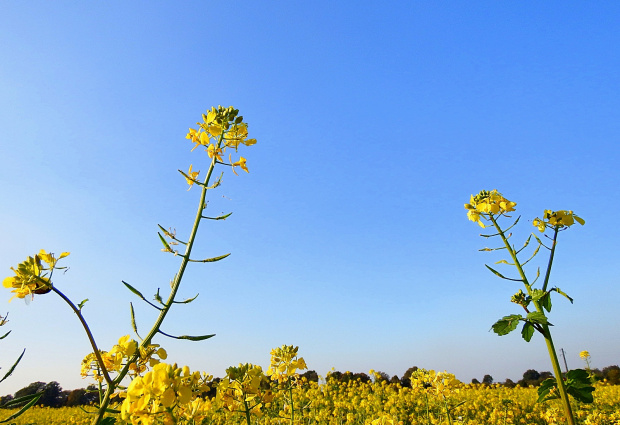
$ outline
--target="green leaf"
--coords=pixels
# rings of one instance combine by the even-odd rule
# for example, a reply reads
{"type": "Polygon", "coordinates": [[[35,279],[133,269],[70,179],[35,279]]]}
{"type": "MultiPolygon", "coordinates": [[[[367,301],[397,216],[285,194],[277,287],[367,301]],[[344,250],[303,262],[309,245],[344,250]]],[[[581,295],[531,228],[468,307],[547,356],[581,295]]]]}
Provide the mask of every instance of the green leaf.
{"type": "Polygon", "coordinates": [[[521,333],[524,340],[528,342],[531,340],[534,334],[535,330],[534,326],[529,322],[525,322],[522,329],[521,333]]]}
{"type": "Polygon", "coordinates": [[[541,304],[544,309],[548,312],[550,312],[552,307],[550,292],[547,292],[543,297],[541,300],[541,304]]]}
{"type": "Polygon", "coordinates": [[[509,315],[511,316],[506,316],[496,322],[492,327],[493,331],[500,336],[505,335],[515,330],[518,325],[519,321],[524,318],[520,315],[509,315]]]}
{"type": "Polygon", "coordinates": [[[0,381],[1,382],[2,382],[8,378],[13,372],[21,360],[25,353],[25,349],[24,349],[21,354],[16,361],[11,367],[8,371],[0,381]]]}
{"type": "Polygon", "coordinates": [[[539,301],[545,294],[546,293],[539,289],[533,289],[532,292],[532,300],[535,301],[539,301]]]}
{"type": "Polygon", "coordinates": [[[562,295],[568,299],[571,303],[573,303],[573,299],[565,293],[558,288],[559,287],[555,287],[550,290],[550,291],[554,291],[561,295],[562,295]]]}
{"type": "Polygon", "coordinates": [[[596,389],[592,386],[589,373],[585,370],[581,369],[574,369],[576,370],[571,370],[567,373],[566,388],[568,393],[576,399],[584,403],[593,403],[593,397],[592,393],[596,389]]]}
{"type": "Polygon", "coordinates": [[[8,336],[12,331],[8,331],[7,333],[0,337],[0,341],[1,340],[8,336]]]}
{"type": "Polygon", "coordinates": [[[7,407],[11,405],[15,405],[17,401],[20,403],[28,399],[32,399],[17,412],[12,415],[4,420],[0,421],[0,423],[5,423],[10,421],[20,416],[37,402],[44,392],[38,392],[40,393],[33,394],[15,399],[12,400],[8,403],[2,407],[7,407]]]}
{"type": "Polygon", "coordinates": [[[537,391],[539,396],[536,403],[540,403],[545,401],[559,398],[559,394],[557,388],[557,383],[555,378],[548,378],[542,382],[537,391]]]}
{"type": "Polygon", "coordinates": [[[547,325],[551,325],[548,321],[546,316],[542,312],[534,311],[536,312],[531,312],[527,314],[526,319],[529,322],[539,324],[547,325]]]}
{"type": "Polygon", "coordinates": [[[99,422],[100,425],[112,425],[116,423],[117,418],[113,417],[106,417],[99,422]]]}
{"type": "Polygon", "coordinates": [[[504,276],[500,273],[495,270],[489,266],[487,265],[485,265],[490,271],[499,277],[506,280],[517,281],[522,281],[522,279],[516,279],[508,278],[504,276]]]}
{"type": "Polygon", "coordinates": [[[78,305],[78,309],[81,310],[87,301],[89,301],[89,299],[85,299],[81,301],[78,305]]]}

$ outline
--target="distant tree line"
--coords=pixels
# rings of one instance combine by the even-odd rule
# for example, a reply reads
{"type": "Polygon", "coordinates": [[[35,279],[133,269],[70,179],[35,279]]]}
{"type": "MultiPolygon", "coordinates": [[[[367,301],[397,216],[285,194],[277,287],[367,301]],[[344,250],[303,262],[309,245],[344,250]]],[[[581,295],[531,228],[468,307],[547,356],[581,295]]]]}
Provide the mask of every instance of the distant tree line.
{"type": "MultiPolygon", "coordinates": [[[[539,372],[533,369],[529,369],[523,374],[523,378],[516,382],[508,378],[503,382],[495,382],[491,375],[484,375],[481,383],[478,379],[471,380],[472,384],[489,385],[494,384],[509,387],[523,386],[521,387],[538,386],[547,378],[553,377],[552,373],[547,371],[539,372]]],[[[597,369],[591,369],[591,371],[597,381],[605,381],[612,385],[620,385],[620,367],[616,365],[606,367],[601,370],[597,369]]],[[[410,378],[413,373],[419,369],[415,366],[406,370],[401,379],[396,375],[391,377],[387,374],[383,372],[376,372],[375,379],[379,381],[384,381],[394,384],[398,384],[404,387],[411,387],[411,382],[410,378]]],[[[373,379],[365,373],[361,373],[343,372],[336,371],[331,373],[327,376],[326,381],[347,382],[354,380],[358,380],[362,382],[369,382],[373,379]]],[[[314,371],[309,371],[301,376],[305,376],[309,381],[318,381],[318,374],[314,371]]]]}
{"type": "MultiPolygon", "coordinates": [[[[86,389],[82,388],[69,391],[63,390],[57,381],[46,383],[37,381],[19,390],[13,395],[7,395],[0,397],[0,408],[5,404],[13,399],[41,392],[44,392],[36,405],[51,407],[76,406],[94,404],[97,400],[97,390],[95,385],[89,385],[86,389]]],[[[526,387],[531,386],[538,386],[546,379],[553,376],[550,371],[539,372],[533,369],[529,369],[523,374],[523,378],[517,382],[507,379],[503,382],[495,383],[492,375],[484,375],[482,382],[473,379],[472,384],[486,385],[497,384],[512,388],[518,386],[526,387]]],[[[591,369],[591,372],[598,381],[606,380],[610,385],[620,385],[620,366],[614,365],[601,369],[591,369]]],[[[357,380],[363,382],[369,382],[373,379],[365,373],[340,372],[336,371],[327,375],[326,382],[335,382],[342,383],[357,380]]],[[[376,372],[375,380],[400,385],[404,387],[411,387],[411,375],[419,368],[415,366],[406,370],[401,379],[396,375],[391,377],[383,372],[376,372]]],[[[301,375],[305,380],[318,382],[319,376],[316,371],[310,370],[301,375]]],[[[215,384],[211,390],[203,395],[211,397],[215,397],[215,384]]],[[[213,383],[217,384],[220,379],[215,377],[213,383]]]]}
{"type": "MultiPolygon", "coordinates": [[[[7,395],[0,397],[0,408],[13,399],[42,392],[43,394],[36,404],[40,406],[53,407],[73,406],[88,405],[98,401],[97,389],[94,385],[90,385],[85,389],[83,388],[70,391],[63,390],[57,381],[46,383],[38,381],[34,382],[19,390],[13,395],[7,395]]],[[[10,406],[13,408],[18,406],[10,406]]]]}

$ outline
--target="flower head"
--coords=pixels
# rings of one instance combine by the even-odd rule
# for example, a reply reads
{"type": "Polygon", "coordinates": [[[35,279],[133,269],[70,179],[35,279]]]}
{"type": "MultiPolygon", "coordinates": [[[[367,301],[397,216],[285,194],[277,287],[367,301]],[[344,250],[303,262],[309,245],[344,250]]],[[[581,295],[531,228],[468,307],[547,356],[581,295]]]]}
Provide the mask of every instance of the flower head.
{"type": "Polygon", "coordinates": [[[500,193],[495,189],[491,191],[482,190],[479,194],[470,196],[470,203],[465,205],[465,207],[468,211],[468,219],[478,223],[482,228],[487,227],[481,222],[481,218],[487,219],[487,216],[500,215],[504,215],[505,213],[515,211],[516,203],[508,200],[500,193]]]}
{"type": "Polygon", "coordinates": [[[591,357],[589,353],[590,352],[583,350],[585,351],[581,351],[579,355],[583,360],[586,360],[590,358],[591,357]]]}
{"type": "Polygon", "coordinates": [[[43,250],[39,250],[41,251],[33,257],[29,257],[23,262],[18,265],[17,269],[11,268],[16,275],[8,277],[3,280],[3,286],[6,288],[13,288],[11,292],[15,294],[11,299],[16,298],[24,298],[28,296],[34,297],[34,294],[44,294],[50,292],[52,289],[51,275],[56,266],[58,260],[69,255],[69,252],[63,252],[57,260],[53,253],[47,253],[43,250]],[[47,267],[42,264],[46,263],[47,267]]]}
{"type": "Polygon", "coordinates": [[[571,226],[576,222],[581,225],[585,225],[585,220],[576,215],[570,210],[561,210],[557,211],[545,210],[544,212],[543,219],[535,218],[532,223],[540,232],[544,232],[547,227],[550,228],[559,230],[563,228],[567,228],[571,226]]]}
{"type": "Polygon", "coordinates": [[[277,380],[281,382],[285,381],[290,377],[295,377],[297,370],[301,370],[308,369],[304,359],[298,356],[297,354],[299,347],[297,347],[284,345],[282,346],[271,350],[271,362],[266,375],[270,375],[272,380],[277,380]]]}

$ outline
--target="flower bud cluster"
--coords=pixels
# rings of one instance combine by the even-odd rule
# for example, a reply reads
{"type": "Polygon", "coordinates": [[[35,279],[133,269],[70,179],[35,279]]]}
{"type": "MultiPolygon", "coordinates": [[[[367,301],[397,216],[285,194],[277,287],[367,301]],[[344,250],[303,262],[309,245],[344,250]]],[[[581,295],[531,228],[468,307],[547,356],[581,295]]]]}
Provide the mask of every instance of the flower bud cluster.
{"type": "Polygon", "coordinates": [[[546,228],[559,229],[570,227],[576,222],[582,225],[585,225],[585,220],[579,217],[569,210],[561,210],[557,211],[545,210],[544,212],[543,219],[538,218],[534,219],[532,223],[540,232],[544,232],[546,228]]]}
{"type": "Polygon", "coordinates": [[[16,298],[24,299],[28,296],[34,298],[34,294],[44,294],[50,292],[52,289],[51,275],[54,269],[57,269],[56,264],[58,260],[69,255],[69,252],[63,252],[57,260],[53,253],[48,253],[41,249],[40,252],[33,257],[31,256],[17,266],[17,269],[10,267],[16,275],[8,277],[3,280],[3,286],[6,288],[13,288],[11,292],[15,294],[11,299],[16,298]],[[47,267],[42,264],[47,263],[47,267]]]}
{"type": "Polygon", "coordinates": [[[481,227],[486,228],[485,224],[481,222],[481,218],[487,218],[484,216],[502,215],[508,212],[513,212],[516,203],[510,201],[503,197],[504,196],[495,189],[491,191],[482,190],[479,194],[470,196],[470,203],[465,205],[465,207],[468,211],[467,215],[470,220],[478,223],[481,227]]]}
{"type": "Polygon", "coordinates": [[[308,369],[304,359],[300,357],[297,357],[298,347],[284,345],[282,346],[271,350],[271,361],[267,373],[272,379],[281,382],[287,381],[289,377],[297,377],[297,370],[301,370],[308,369]]]}

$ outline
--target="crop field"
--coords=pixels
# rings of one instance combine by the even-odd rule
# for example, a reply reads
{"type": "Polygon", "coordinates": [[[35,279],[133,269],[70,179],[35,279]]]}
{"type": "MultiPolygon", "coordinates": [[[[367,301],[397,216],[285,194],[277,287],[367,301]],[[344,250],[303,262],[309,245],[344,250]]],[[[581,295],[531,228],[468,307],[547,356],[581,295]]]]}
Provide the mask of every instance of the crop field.
{"type": "MultiPolygon", "coordinates": [[[[303,382],[293,391],[294,423],[301,424],[474,424],[557,424],[564,423],[561,406],[557,400],[536,404],[537,394],[535,388],[509,388],[497,385],[467,384],[452,382],[424,387],[414,384],[411,388],[385,382],[362,382],[358,380],[340,383],[329,379],[327,383],[303,382]],[[450,412],[450,420],[446,415],[446,407],[450,412]]],[[[594,404],[575,403],[574,409],[577,422],[581,424],[594,425],[620,424],[620,387],[598,383],[596,387],[594,404]]],[[[93,417],[76,407],[54,408],[34,407],[13,422],[17,424],[89,424],[93,417]]],[[[190,423],[203,424],[229,424],[246,423],[245,415],[228,408],[223,398],[205,398],[204,404],[210,409],[201,409],[201,415],[194,418],[190,423]]],[[[251,413],[251,424],[277,424],[290,423],[290,405],[281,393],[275,392],[271,400],[261,405],[251,413]]],[[[162,418],[155,415],[133,423],[159,423],[162,418]]],[[[2,410],[4,418],[12,411],[2,410]]],[[[131,423],[119,419],[117,423],[131,423]]]]}

